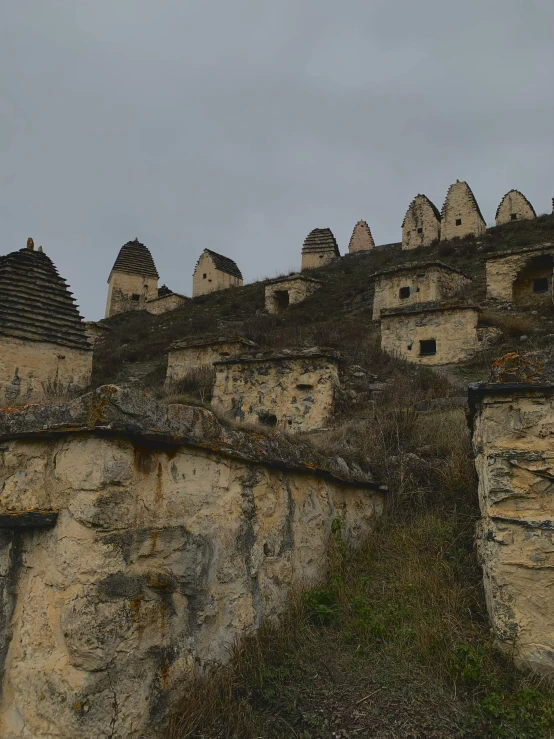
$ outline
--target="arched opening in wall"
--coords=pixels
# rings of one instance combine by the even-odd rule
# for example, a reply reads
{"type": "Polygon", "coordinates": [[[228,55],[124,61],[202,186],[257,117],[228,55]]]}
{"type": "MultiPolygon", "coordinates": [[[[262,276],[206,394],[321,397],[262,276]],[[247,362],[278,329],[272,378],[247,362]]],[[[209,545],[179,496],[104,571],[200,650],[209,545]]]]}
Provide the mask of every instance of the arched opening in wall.
{"type": "Polygon", "coordinates": [[[274,309],[276,313],[282,312],[288,308],[290,303],[290,299],[289,292],[285,290],[278,290],[273,293],[273,297],[274,309]]]}
{"type": "Polygon", "coordinates": [[[554,260],[551,254],[542,254],[530,258],[518,274],[513,284],[513,298],[514,302],[521,305],[542,302],[550,302],[552,299],[551,293],[552,285],[552,276],[554,264],[554,260]]]}

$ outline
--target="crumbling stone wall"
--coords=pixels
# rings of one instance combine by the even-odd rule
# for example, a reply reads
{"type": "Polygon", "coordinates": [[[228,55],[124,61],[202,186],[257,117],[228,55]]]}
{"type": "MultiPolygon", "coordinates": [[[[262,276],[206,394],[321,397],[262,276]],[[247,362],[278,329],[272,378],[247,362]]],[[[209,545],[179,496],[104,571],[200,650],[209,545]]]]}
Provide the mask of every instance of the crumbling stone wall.
{"type": "Polygon", "coordinates": [[[109,286],[106,307],[105,318],[110,317],[119,313],[135,310],[144,310],[148,301],[158,297],[158,280],[154,277],[113,271],[108,282],[109,286]]]}
{"type": "Polygon", "coordinates": [[[386,311],[381,314],[381,348],[388,353],[414,363],[429,365],[440,365],[459,362],[467,359],[480,348],[477,326],[479,312],[477,307],[460,305],[455,307],[439,306],[416,306],[409,308],[386,311]],[[435,341],[435,351],[428,342],[435,341]]]}
{"type": "Polygon", "coordinates": [[[320,281],[300,275],[293,275],[286,277],[280,278],[267,282],[265,288],[265,310],[271,314],[277,314],[282,312],[292,305],[302,302],[322,286],[320,281]]]}
{"type": "Polygon", "coordinates": [[[548,245],[540,247],[522,249],[495,254],[488,258],[486,262],[486,272],[487,298],[510,303],[530,304],[538,302],[550,302],[552,298],[552,279],[554,246],[548,245]],[[546,288],[543,284],[546,279],[546,288]]]}
{"type": "Polygon", "coordinates": [[[324,427],[334,412],[337,392],[340,386],[338,370],[338,360],[335,355],[317,350],[295,354],[291,353],[264,357],[241,357],[215,363],[216,377],[212,400],[214,409],[240,421],[260,422],[266,425],[290,431],[306,431],[324,427]]]}
{"type": "Polygon", "coordinates": [[[368,225],[366,221],[360,219],[355,226],[350,240],[348,249],[350,254],[369,251],[375,248],[375,243],[368,225]]]}
{"type": "Polygon", "coordinates": [[[423,246],[428,246],[440,238],[440,213],[434,204],[424,194],[418,194],[411,203],[405,216],[402,225],[402,249],[412,249],[423,246]]]}
{"type": "Polygon", "coordinates": [[[179,308],[186,304],[190,299],[185,296],[180,295],[176,293],[171,293],[171,294],[159,296],[151,300],[147,301],[144,307],[147,312],[155,315],[159,315],[179,308]]]}
{"type": "Polygon", "coordinates": [[[482,517],[478,527],[477,540],[482,567],[487,607],[496,638],[520,663],[535,670],[551,672],[554,668],[554,600],[552,596],[554,564],[552,482],[554,478],[554,451],[552,443],[554,424],[554,387],[521,383],[487,384],[470,385],[470,403],[473,421],[473,445],[479,482],[479,501],[482,517]]]}
{"type": "Polygon", "coordinates": [[[458,181],[449,188],[441,213],[441,233],[440,237],[442,241],[469,235],[480,236],[486,232],[486,225],[474,195],[467,183],[458,181]]]}
{"type": "Polygon", "coordinates": [[[87,388],[90,383],[92,368],[92,351],[43,342],[31,341],[0,335],[0,403],[8,404],[35,401],[42,398],[47,394],[62,394],[87,388]]]}
{"type": "Polygon", "coordinates": [[[205,251],[198,260],[193,276],[193,297],[195,297],[235,286],[242,286],[243,280],[227,272],[218,269],[208,251],[205,251]]]}
{"type": "Polygon", "coordinates": [[[469,286],[472,280],[460,271],[438,262],[408,264],[401,267],[383,271],[375,274],[375,287],[373,307],[373,320],[379,320],[381,311],[404,306],[443,300],[454,297],[469,286]]]}
{"type": "Polygon", "coordinates": [[[367,535],[383,506],[383,491],[369,478],[343,472],[305,445],[224,429],[207,410],[181,406],[165,407],[112,386],[63,408],[37,408],[9,414],[0,411],[0,527],[0,587],[6,596],[0,644],[9,644],[3,666],[0,711],[0,735],[3,739],[60,737],[66,739],[161,737],[170,710],[195,672],[228,660],[234,641],[285,610],[291,589],[317,581],[324,573],[328,541],[334,519],[340,519],[342,535],[354,545],[367,535]]]}
{"type": "Polygon", "coordinates": [[[87,339],[90,345],[94,346],[97,342],[101,341],[108,336],[111,330],[108,326],[99,322],[91,321],[84,321],[83,323],[87,339]]]}
{"type": "Polygon", "coordinates": [[[170,385],[184,378],[194,370],[212,366],[214,362],[219,361],[257,347],[255,343],[240,337],[233,339],[222,338],[216,339],[212,338],[185,340],[175,342],[169,347],[166,380],[166,385],[170,385]]]}
{"type": "Polygon", "coordinates": [[[532,205],[522,193],[517,190],[511,190],[505,194],[497,209],[495,218],[497,226],[517,220],[533,219],[537,217],[532,205]]]}

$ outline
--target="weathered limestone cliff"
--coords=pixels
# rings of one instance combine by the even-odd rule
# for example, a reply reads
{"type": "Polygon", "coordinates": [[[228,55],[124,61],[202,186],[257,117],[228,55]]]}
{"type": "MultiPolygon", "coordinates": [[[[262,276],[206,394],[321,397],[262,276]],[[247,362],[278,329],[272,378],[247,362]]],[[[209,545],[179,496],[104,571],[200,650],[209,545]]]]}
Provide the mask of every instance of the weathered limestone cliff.
{"type": "Polygon", "coordinates": [[[0,735],[5,739],[18,737],[80,739],[117,737],[155,739],[187,677],[227,659],[234,640],[283,612],[291,589],[318,579],[324,573],[327,547],[333,519],[341,519],[343,535],[354,544],[367,534],[383,505],[384,490],[368,475],[339,459],[331,461],[300,442],[293,443],[278,434],[262,435],[227,429],[206,409],[179,405],[163,406],[130,390],[105,386],[66,405],[0,409],[0,645],[1,698],[0,735]]]}

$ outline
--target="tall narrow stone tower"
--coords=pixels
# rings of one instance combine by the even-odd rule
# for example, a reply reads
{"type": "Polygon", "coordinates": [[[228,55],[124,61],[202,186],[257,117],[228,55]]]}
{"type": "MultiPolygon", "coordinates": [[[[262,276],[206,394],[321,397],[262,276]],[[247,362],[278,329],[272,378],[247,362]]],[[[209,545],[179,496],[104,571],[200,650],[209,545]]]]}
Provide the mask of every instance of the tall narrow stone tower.
{"type": "Polygon", "coordinates": [[[440,238],[440,225],[441,218],[440,213],[436,207],[425,194],[418,194],[411,202],[402,223],[402,249],[406,250],[424,246],[428,246],[440,238]]]}
{"type": "Polygon", "coordinates": [[[375,244],[369,227],[366,221],[360,219],[355,226],[349,243],[349,254],[367,251],[375,248],[375,244]]]}
{"type": "Polygon", "coordinates": [[[149,249],[136,239],[123,245],[111,271],[108,281],[109,286],[105,316],[107,318],[116,314],[132,310],[144,309],[146,301],[151,300],[158,297],[158,282],[159,276],[149,249]]]}

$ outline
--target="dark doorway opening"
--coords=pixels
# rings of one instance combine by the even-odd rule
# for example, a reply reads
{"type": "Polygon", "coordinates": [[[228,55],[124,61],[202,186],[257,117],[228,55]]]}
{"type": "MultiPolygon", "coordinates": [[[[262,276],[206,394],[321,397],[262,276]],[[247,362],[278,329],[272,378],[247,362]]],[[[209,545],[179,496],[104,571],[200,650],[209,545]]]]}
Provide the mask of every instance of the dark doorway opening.
{"type": "Polygon", "coordinates": [[[533,292],[537,293],[541,293],[548,292],[548,277],[540,277],[533,280],[533,292]]]}
{"type": "Polygon", "coordinates": [[[277,312],[281,312],[285,310],[289,307],[290,299],[289,292],[285,290],[275,291],[274,295],[275,307],[277,312]]]}
{"type": "Polygon", "coordinates": [[[436,339],[430,339],[428,340],[420,340],[420,356],[430,356],[436,354],[436,339]]]}

